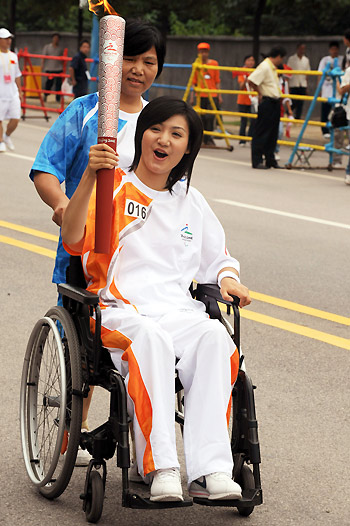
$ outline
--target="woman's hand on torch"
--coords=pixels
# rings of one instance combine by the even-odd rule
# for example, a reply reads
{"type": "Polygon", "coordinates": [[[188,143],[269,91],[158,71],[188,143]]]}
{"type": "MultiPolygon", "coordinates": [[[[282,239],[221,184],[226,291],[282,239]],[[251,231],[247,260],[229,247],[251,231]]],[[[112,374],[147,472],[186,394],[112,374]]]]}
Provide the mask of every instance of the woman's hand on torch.
{"type": "Polygon", "coordinates": [[[90,147],[89,158],[88,165],[86,171],[87,176],[96,179],[96,172],[101,169],[113,169],[117,167],[119,158],[117,153],[109,146],[106,144],[101,143],[90,147]]]}
{"type": "Polygon", "coordinates": [[[62,227],[62,238],[65,243],[78,252],[81,250],[84,236],[89,202],[96,180],[97,175],[96,172],[101,169],[114,169],[118,164],[118,156],[110,146],[103,143],[91,146],[89,154],[89,161],[78,186],[68,204],[63,216],[62,227]]]}

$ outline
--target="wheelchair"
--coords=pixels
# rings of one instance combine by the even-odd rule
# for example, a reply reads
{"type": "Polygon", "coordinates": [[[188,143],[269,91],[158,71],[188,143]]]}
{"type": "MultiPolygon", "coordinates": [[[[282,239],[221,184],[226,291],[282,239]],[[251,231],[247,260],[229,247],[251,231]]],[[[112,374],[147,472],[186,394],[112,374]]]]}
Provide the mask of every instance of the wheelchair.
{"type": "MultiPolygon", "coordinates": [[[[257,505],[263,502],[260,475],[260,449],[254,399],[254,387],[245,369],[244,356],[240,354],[240,366],[237,380],[232,392],[232,404],[230,429],[231,437],[231,446],[234,462],[233,478],[242,488],[242,500],[211,500],[199,498],[188,499],[181,502],[154,502],[135,493],[129,486],[130,453],[129,434],[130,419],[127,412],[127,394],[123,376],[116,370],[109,353],[101,344],[101,315],[98,296],[86,290],[86,285],[79,257],[72,257],[67,273],[67,283],[57,286],[63,298],[63,307],[54,306],[34,326],[27,345],[22,374],[20,400],[20,418],[21,438],[24,462],[30,480],[47,499],[55,499],[65,491],[73,471],[79,445],[93,456],[87,469],[84,491],[81,496],[87,522],[97,523],[102,514],[107,473],[106,461],[116,455],[117,465],[122,471],[122,506],[137,509],[150,509],[187,507],[196,504],[210,506],[236,507],[241,516],[249,516],[257,505]],[[100,386],[110,392],[110,413],[107,421],[92,431],[81,432],[83,398],[88,396],[89,386],[100,386]],[[95,318],[95,333],[90,332],[90,319],[93,314],[95,318]]],[[[190,287],[193,297],[203,302],[210,317],[220,320],[225,326],[240,353],[239,298],[234,298],[233,302],[223,301],[217,285],[199,285],[190,287]],[[226,304],[228,315],[233,309],[234,319],[234,330],[221,313],[218,302],[226,304]]],[[[184,420],[182,387],[179,377],[175,375],[175,392],[177,396],[176,422],[183,426],[184,420]]]]}

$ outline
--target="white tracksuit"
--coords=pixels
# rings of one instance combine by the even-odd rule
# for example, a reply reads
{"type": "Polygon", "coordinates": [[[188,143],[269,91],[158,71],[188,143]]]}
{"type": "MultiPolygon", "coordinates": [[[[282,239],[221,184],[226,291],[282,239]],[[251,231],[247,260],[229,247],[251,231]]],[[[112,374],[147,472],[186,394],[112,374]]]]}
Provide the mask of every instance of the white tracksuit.
{"type": "Polygon", "coordinates": [[[238,373],[238,354],[231,339],[220,321],[209,319],[202,303],[193,300],[188,290],[192,281],[216,283],[218,272],[225,267],[239,268],[239,262],[230,256],[225,246],[225,235],[220,223],[201,194],[192,187],[186,195],[186,184],[182,182],[175,183],[172,193],[155,191],[144,185],[134,173],[125,174],[117,169],[115,178],[113,231],[110,255],[94,254],[94,194],[91,198],[82,257],[84,272],[89,282],[88,289],[99,294],[102,312],[102,342],[109,350],[114,363],[126,379],[129,398],[129,412],[133,417],[138,467],[142,477],[157,469],[179,466],[176,451],[174,413],[175,409],[174,382],[175,357],[179,359],[177,367],[184,388],[185,412],[184,445],[188,478],[189,483],[199,477],[216,471],[225,472],[231,475],[233,466],[227,424],[231,401],[231,389],[238,373]]]}

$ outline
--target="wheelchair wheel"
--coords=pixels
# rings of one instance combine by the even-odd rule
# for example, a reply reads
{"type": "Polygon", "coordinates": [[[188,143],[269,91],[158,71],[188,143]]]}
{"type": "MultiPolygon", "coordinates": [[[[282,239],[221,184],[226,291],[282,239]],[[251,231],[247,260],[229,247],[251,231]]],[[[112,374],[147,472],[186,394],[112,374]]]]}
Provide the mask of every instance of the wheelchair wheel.
{"type": "Polygon", "coordinates": [[[22,449],[27,472],[31,480],[45,497],[52,499],[58,497],[68,485],[74,466],[79,443],[82,413],[82,376],[80,355],[77,334],[70,315],[61,307],[54,307],[47,312],[46,316],[38,321],[33,330],[28,343],[22,372],[20,414],[22,449]]]}
{"type": "Polygon", "coordinates": [[[104,497],[104,485],[101,476],[97,470],[92,470],[89,477],[88,489],[85,501],[85,508],[86,520],[89,522],[94,523],[98,522],[102,514],[104,497]]]}
{"type": "MultiPolygon", "coordinates": [[[[242,467],[240,474],[240,478],[239,482],[243,491],[247,489],[255,489],[255,482],[253,473],[249,467],[245,463],[242,467]]],[[[238,505],[237,507],[238,511],[241,516],[248,516],[254,511],[254,506],[247,507],[243,507],[238,505]]]]}

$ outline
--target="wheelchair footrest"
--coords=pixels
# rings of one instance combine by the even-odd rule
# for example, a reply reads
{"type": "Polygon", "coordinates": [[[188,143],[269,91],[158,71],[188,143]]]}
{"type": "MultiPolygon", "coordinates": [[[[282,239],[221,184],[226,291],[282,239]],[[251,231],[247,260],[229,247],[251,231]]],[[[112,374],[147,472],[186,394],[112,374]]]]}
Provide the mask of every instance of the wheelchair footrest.
{"type": "Polygon", "coordinates": [[[192,506],[193,502],[192,500],[176,501],[159,501],[155,502],[150,500],[149,498],[145,498],[133,493],[127,492],[123,494],[123,506],[128,508],[137,509],[155,509],[176,508],[192,506]]]}
{"type": "Polygon", "coordinates": [[[241,507],[239,508],[255,506],[262,504],[262,489],[247,489],[243,490],[241,499],[224,500],[214,499],[216,500],[211,500],[203,498],[193,497],[193,503],[207,506],[236,507],[241,507]]]}

